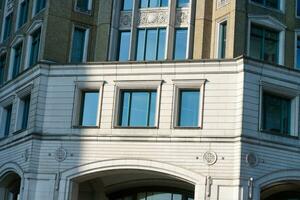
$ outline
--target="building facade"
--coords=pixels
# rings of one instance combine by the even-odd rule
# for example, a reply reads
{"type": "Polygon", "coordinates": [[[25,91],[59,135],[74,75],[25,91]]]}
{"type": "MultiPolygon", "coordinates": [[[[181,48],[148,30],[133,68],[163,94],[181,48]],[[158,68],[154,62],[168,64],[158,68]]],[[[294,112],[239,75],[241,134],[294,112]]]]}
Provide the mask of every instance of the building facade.
{"type": "Polygon", "coordinates": [[[0,199],[7,200],[206,200],[300,200],[299,121],[300,69],[300,38],[299,31],[300,1],[295,0],[98,0],[4,0],[1,7],[0,82],[0,199]]]}

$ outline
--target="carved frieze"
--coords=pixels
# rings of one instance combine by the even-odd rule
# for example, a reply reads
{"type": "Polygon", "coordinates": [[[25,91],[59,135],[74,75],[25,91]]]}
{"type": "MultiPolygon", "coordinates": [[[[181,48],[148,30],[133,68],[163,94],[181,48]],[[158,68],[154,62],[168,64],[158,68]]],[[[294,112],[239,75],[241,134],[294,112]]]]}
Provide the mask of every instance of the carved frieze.
{"type": "Polygon", "coordinates": [[[176,19],[175,26],[180,27],[187,27],[189,23],[189,9],[180,9],[176,11],[176,19]]]}
{"type": "Polygon", "coordinates": [[[120,16],[119,25],[119,29],[130,29],[132,20],[132,12],[130,11],[121,11],[120,16]]]}
{"type": "Polygon", "coordinates": [[[150,9],[148,10],[140,10],[138,13],[137,25],[140,27],[166,27],[168,24],[169,20],[168,9],[150,9]]]}
{"type": "Polygon", "coordinates": [[[223,7],[224,6],[228,4],[230,0],[218,0],[217,3],[217,8],[223,7]]]}

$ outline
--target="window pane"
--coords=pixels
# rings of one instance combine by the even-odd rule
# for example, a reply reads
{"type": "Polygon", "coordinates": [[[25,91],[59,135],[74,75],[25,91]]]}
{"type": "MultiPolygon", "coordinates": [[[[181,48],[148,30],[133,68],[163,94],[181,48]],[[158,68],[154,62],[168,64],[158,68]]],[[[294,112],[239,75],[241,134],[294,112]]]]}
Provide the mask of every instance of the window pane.
{"type": "Polygon", "coordinates": [[[11,119],[12,109],[12,105],[10,105],[5,108],[6,116],[5,123],[4,136],[8,136],[10,129],[11,119]]]}
{"type": "Polygon", "coordinates": [[[172,193],[155,192],[154,192],[147,192],[147,200],[172,200],[172,193]]]}
{"type": "Polygon", "coordinates": [[[19,19],[18,28],[19,28],[27,21],[28,11],[28,4],[29,6],[28,0],[24,0],[20,5],[20,10],[19,19]]]}
{"type": "Polygon", "coordinates": [[[97,126],[98,105],[99,95],[99,93],[97,92],[83,92],[82,101],[82,107],[81,124],[79,125],[86,126],[97,126]]]}
{"type": "Polygon", "coordinates": [[[189,5],[189,0],[177,0],[177,7],[188,7],[189,5]]]}
{"type": "Polygon", "coordinates": [[[71,62],[82,62],[83,60],[84,47],[85,39],[85,35],[86,31],[85,29],[77,28],[77,26],[74,30],[73,36],[72,51],[71,62]]]}
{"type": "Polygon", "coordinates": [[[178,126],[189,127],[197,127],[199,123],[198,124],[199,108],[199,94],[200,94],[199,90],[181,90],[179,96],[179,103],[180,101],[179,107],[178,126]]]}
{"type": "Polygon", "coordinates": [[[79,9],[81,11],[88,11],[89,10],[88,5],[89,7],[89,0],[77,0],[77,6],[76,4],[77,9],[79,9]]]}
{"type": "Polygon", "coordinates": [[[159,4],[159,0],[149,0],[150,2],[149,7],[159,7],[160,5],[159,4]]]}
{"type": "Polygon", "coordinates": [[[36,0],[36,6],[35,13],[37,13],[44,8],[45,8],[46,4],[46,0],[36,0]]]}
{"type": "Polygon", "coordinates": [[[129,115],[130,109],[131,93],[129,92],[124,92],[122,96],[122,100],[121,113],[122,113],[121,117],[121,121],[120,125],[123,126],[128,126],[129,124],[129,115]]]}
{"type": "Polygon", "coordinates": [[[300,0],[297,0],[297,16],[300,16],[300,0]]]}
{"type": "Polygon", "coordinates": [[[227,27],[227,23],[226,21],[222,23],[219,26],[219,50],[218,48],[219,53],[218,57],[222,59],[225,58],[226,46],[226,41],[227,27]]]}
{"type": "Polygon", "coordinates": [[[278,9],[279,7],[279,0],[265,0],[266,2],[266,6],[278,9]]]}
{"type": "Polygon", "coordinates": [[[123,0],[123,5],[122,10],[132,10],[133,4],[133,0],[123,0]]]}
{"type": "Polygon", "coordinates": [[[156,92],[151,92],[150,101],[149,116],[149,126],[154,126],[155,124],[156,107],[156,92]]]}
{"type": "Polygon", "coordinates": [[[126,31],[120,33],[119,55],[119,61],[125,61],[129,60],[129,52],[130,40],[131,32],[128,31],[124,32],[126,31]]]}
{"type": "Polygon", "coordinates": [[[167,7],[168,5],[168,0],[161,0],[161,7],[167,7]]]}
{"type": "Polygon", "coordinates": [[[149,93],[147,92],[133,92],[131,95],[131,100],[130,119],[130,123],[129,121],[130,126],[147,126],[148,116],[149,99],[149,93]]]}
{"type": "Polygon", "coordinates": [[[13,13],[10,13],[7,17],[6,15],[5,21],[4,34],[3,38],[4,40],[8,38],[10,36],[12,27],[12,17],[13,13]]]}
{"type": "Polygon", "coordinates": [[[14,46],[14,53],[13,68],[12,78],[14,78],[19,74],[21,61],[22,51],[22,44],[18,44],[15,48],[14,46]]]}
{"type": "Polygon", "coordinates": [[[26,129],[28,124],[29,111],[30,103],[30,96],[25,97],[23,100],[22,99],[24,105],[23,106],[22,124],[21,127],[22,129],[26,129]]]}
{"type": "Polygon", "coordinates": [[[297,55],[296,54],[297,58],[296,57],[297,61],[297,65],[296,66],[299,70],[300,68],[300,36],[298,36],[297,39],[297,53],[296,51],[297,55]]]}
{"type": "Polygon", "coordinates": [[[144,56],[145,42],[145,30],[138,30],[138,34],[137,47],[136,60],[141,61],[139,60],[144,60],[144,56]]]}
{"type": "Polygon", "coordinates": [[[140,7],[143,8],[147,8],[148,6],[148,0],[140,0],[140,7]]]}
{"type": "Polygon", "coordinates": [[[263,38],[262,37],[258,37],[254,35],[251,35],[250,42],[250,56],[257,59],[261,59],[262,57],[262,51],[263,45],[262,47],[263,42],[263,38]]]}
{"type": "Polygon", "coordinates": [[[157,60],[163,60],[165,56],[165,51],[166,35],[166,29],[159,29],[159,36],[158,47],[157,60]]]}
{"type": "Polygon", "coordinates": [[[157,30],[155,29],[149,29],[151,30],[147,30],[146,47],[146,56],[145,60],[156,60],[156,50],[157,44],[156,46],[157,42],[157,30]]]}
{"type": "Polygon", "coordinates": [[[175,60],[186,59],[187,41],[187,29],[178,29],[176,30],[175,31],[175,41],[174,48],[174,58],[175,60]]]}
{"type": "Polygon", "coordinates": [[[4,54],[0,56],[0,84],[1,86],[4,82],[4,76],[5,68],[6,58],[6,54],[4,54]]]}
{"type": "Polygon", "coordinates": [[[40,32],[41,30],[40,29],[38,30],[32,34],[31,52],[30,55],[30,61],[29,65],[32,66],[36,64],[38,60],[39,47],[40,39],[40,32]]]}

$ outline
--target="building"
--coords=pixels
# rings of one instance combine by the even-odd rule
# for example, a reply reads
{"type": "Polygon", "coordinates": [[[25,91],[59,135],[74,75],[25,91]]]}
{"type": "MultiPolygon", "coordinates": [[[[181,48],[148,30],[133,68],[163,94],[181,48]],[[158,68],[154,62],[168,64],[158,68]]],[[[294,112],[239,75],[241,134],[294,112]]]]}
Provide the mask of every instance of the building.
{"type": "Polygon", "coordinates": [[[11,200],[204,200],[300,200],[299,121],[300,69],[300,1],[296,0],[76,0],[69,1],[52,0],[4,0],[1,8],[0,83],[0,199],[11,200]]]}

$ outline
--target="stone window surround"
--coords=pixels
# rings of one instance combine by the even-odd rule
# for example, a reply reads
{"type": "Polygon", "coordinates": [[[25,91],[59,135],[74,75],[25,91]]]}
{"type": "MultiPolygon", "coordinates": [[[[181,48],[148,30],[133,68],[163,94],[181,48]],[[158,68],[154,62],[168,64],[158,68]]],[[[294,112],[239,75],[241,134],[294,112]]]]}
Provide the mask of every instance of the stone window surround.
{"type": "Polygon", "coordinates": [[[187,80],[183,79],[173,79],[174,88],[174,92],[173,109],[173,115],[172,120],[173,120],[172,124],[173,128],[177,129],[177,128],[181,129],[192,128],[198,128],[202,129],[203,127],[203,117],[204,99],[204,95],[206,79],[191,79],[187,80]],[[198,126],[196,127],[182,127],[178,126],[179,105],[179,98],[180,90],[182,90],[183,89],[199,89],[200,93],[199,99],[200,101],[199,105],[198,120],[198,126]]]}
{"type": "MultiPolygon", "coordinates": [[[[4,12],[2,22],[3,22],[2,25],[1,37],[1,41],[4,42],[4,34],[5,22],[5,18],[12,13],[13,13],[13,1],[7,0],[6,0],[4,4],[4,12]]],[[[13,27],[10,28],[12,28],[11,31],[12,33],[13,31],[13,27]]]]}
{"type": "Polygon", "coordinates": [[[266,27],[270,28],[279,32],[279,43],[278,64],[280,65],[284,65],[285,60],[284,62],[285,55],[284,57],[285,51],[285,30],[287,27],[283,24],[274,18],[268,15],[248,15],[249,20],[248,21],[247,43],[247,56],[250,56],[250,43],[251,25],[253,24],[257,24],[266,27]]]}
{"type": "Polygon", "coordinates": [[[75,84],[75,94],[73,109],[72,126],[75,128],[100,128],[100,122],[102,106],[103,93],[104,81],[76,81],[75,84]],[[82,95],[84,91],[98,91],[99,93],[97,118],[96,123],[97,121],[97,126],[81,126],[80,123],[80,115],[82,103],[82,95]]]}
{"type": "Polygon", "coordinates": [[[13,67],[14,62],[13,61],[15,54],[15,47],[21,43],[22,43],[22,53],[20,63],[20,69],[18,70],[21,70],[21,67],[23,63],[24,48],[25,48],[24,41],[25,40],[23,35],[17,35],[13,42],[12,41],[11,50],[9,61],[8,76],[7,80],[11,80],[12,78],[13,69],[14,65],[13,67]]]}
{"type": "MultiPolygon", "coordinates": [[[[15,29],[17,32],[17,30],[22,28],[26,23],[23,24],[19,27],[18,28],[20,18],[20,14],[21,6],[20,6],[22,2],[26,1],[24,0],[18,0],[17,5],[18,3],[17,8],[17,15],[16,13],[17,16],[15,25],[15,29]]],[[[28,7],[28,15],[29,13],[29,5],[28,7]]],[[[28,19],[28,16],[27,17],[28,19]]]]}
{"type": "Polygon", "coordinates": [[[36,11],[36,5],[37,1],[41,1],[39,0],[33,0],[32,9],[32,14],[31,18],[33,18],[38,14],[42,12],[42,11],[46,9],[48,2],[48,0],[44,0],[47,1],[45,3],[45,7],[40,10],[37,12],[36,11]]]}
{"type": "MultiPolygon", "coordinates": [[[[260,89],[259,94],[260,92],[259,99],[259,131],[261,132],[265,132],[263,128],[262,118],[263,112],[263,93],[266,92],[270,92],[291,99],[291,112],[290,116],[291,122],[291,131],[290,136],[299,138],[299,126],[298,128],[299,120],[299,94],[300,94],[299,90],[296,89],[298,88],[292,88],[280,85],[275,84],[277,83],[273,83],[262,81],[260,83],[260,89]]],[[[286,136],[284,135],[283,135],[281,136],[286,136]]]]}
{"type": "Polygon", "coordinates": [[[82,62],[87,62],[88,50],[89,43],[90,27],[85,26],[76,24],[73,24],[72,27],[71,40],[70,44],[69,57],[69,62],[71,62],[72,52],[73,43],[74,31],[76,27],[81,29],[85,29],[85,33],[84,48],[82,62]]]}
{"type": "MultiPolygon", "coordinates": [[[[12,110],[14,109],[13,106],[14,107],[13,103],[15,98],[15,95],[11,95],[7,97],[2,100],[0,100],[0,135],[1,133],[0,138],[6,137],[4,136],[5,122],[7,120],[4,120],[5,111],[4,112],[6,106],[12,105],[12,110]]],[[[10,129],[9,134],[13,131],[11,130],[10,129]]],[[[10,124],[10,128],[12,125],[13,124],[10,124]]]]}
{"type": "MultiPolygon", "coordinates": [[[[217,20],[216,23],[216,27],[215,31],[216,29],[215,43],[216,41],[215,46],[215,58],[218,59],[219,57],[219,47],[220,31],[220,25],[225,22],[227,22],[227,33],[226,33],[228,36],[229,24],[229,16],[224,16],[226,17],[222,17],[222,18],[217,20]]],[[[229,37],[226,36],[227,40],[226,42],[226,46],[228,46],[227,43],[229,37]]],[[[225,59],[226,57],[226,48],[225,50],[225,59]]]]}
{"type": "Polygon", "coordinates": [[[146,8],[139,8],[139,0],[134,0],[133,5],[133,9],[130,11],[121,11],[121,0],[115,0],[113,4],[114,9],[113,14],[111,33],[109,56],[109,60],[117,60],[118,43],[119,31],[123,31],[127,30],[131,32],[129,60],[135,60],[136,48],[137,28],[150,28],[165,27],[168,40],[166,47],[166,55],[165,59],[172,60],[173,58],[173,51],[175,32],[175,28],[188,28],[187,59],[191,58],[192,54],[193,44],[192,44],[194,28],[194,19],[193,21],[195,10],[195,0],[191,0],[189,7],[183,8],[176,8],[176,0],[169,0],[169,4],[168,7],[146,8]]]}
{"type": "Polygon", "coordinates": [[[115,128],[126,128],[130,129],[135,128],[158,128],[159,126],[159,117],[160,107],[161,93],[161,89],[163,81],[161,80],[116,80],[115,83],[115,91],[113,119],[112,126],[115,128]],[[153,127],[123,127],[119,125],[118,124],[120,117],[120,109],[121,91],[124,90],[136,90],[134,89],[139,90],[141,89],[146,90],[155,90],[157,91],[156,100],[156,105],[155,122],[153,127]]]}
{"type": "Polygon", "coordinates": [[[93,0],[88,0],[88,10],[87,11],[83,11],[77,8],[77,1],[79,0],[75,0],[74,7],[75,8],[73,8],[75,12],[77,12],[90,15],[92,10],[93,4],[93,0]]]}

